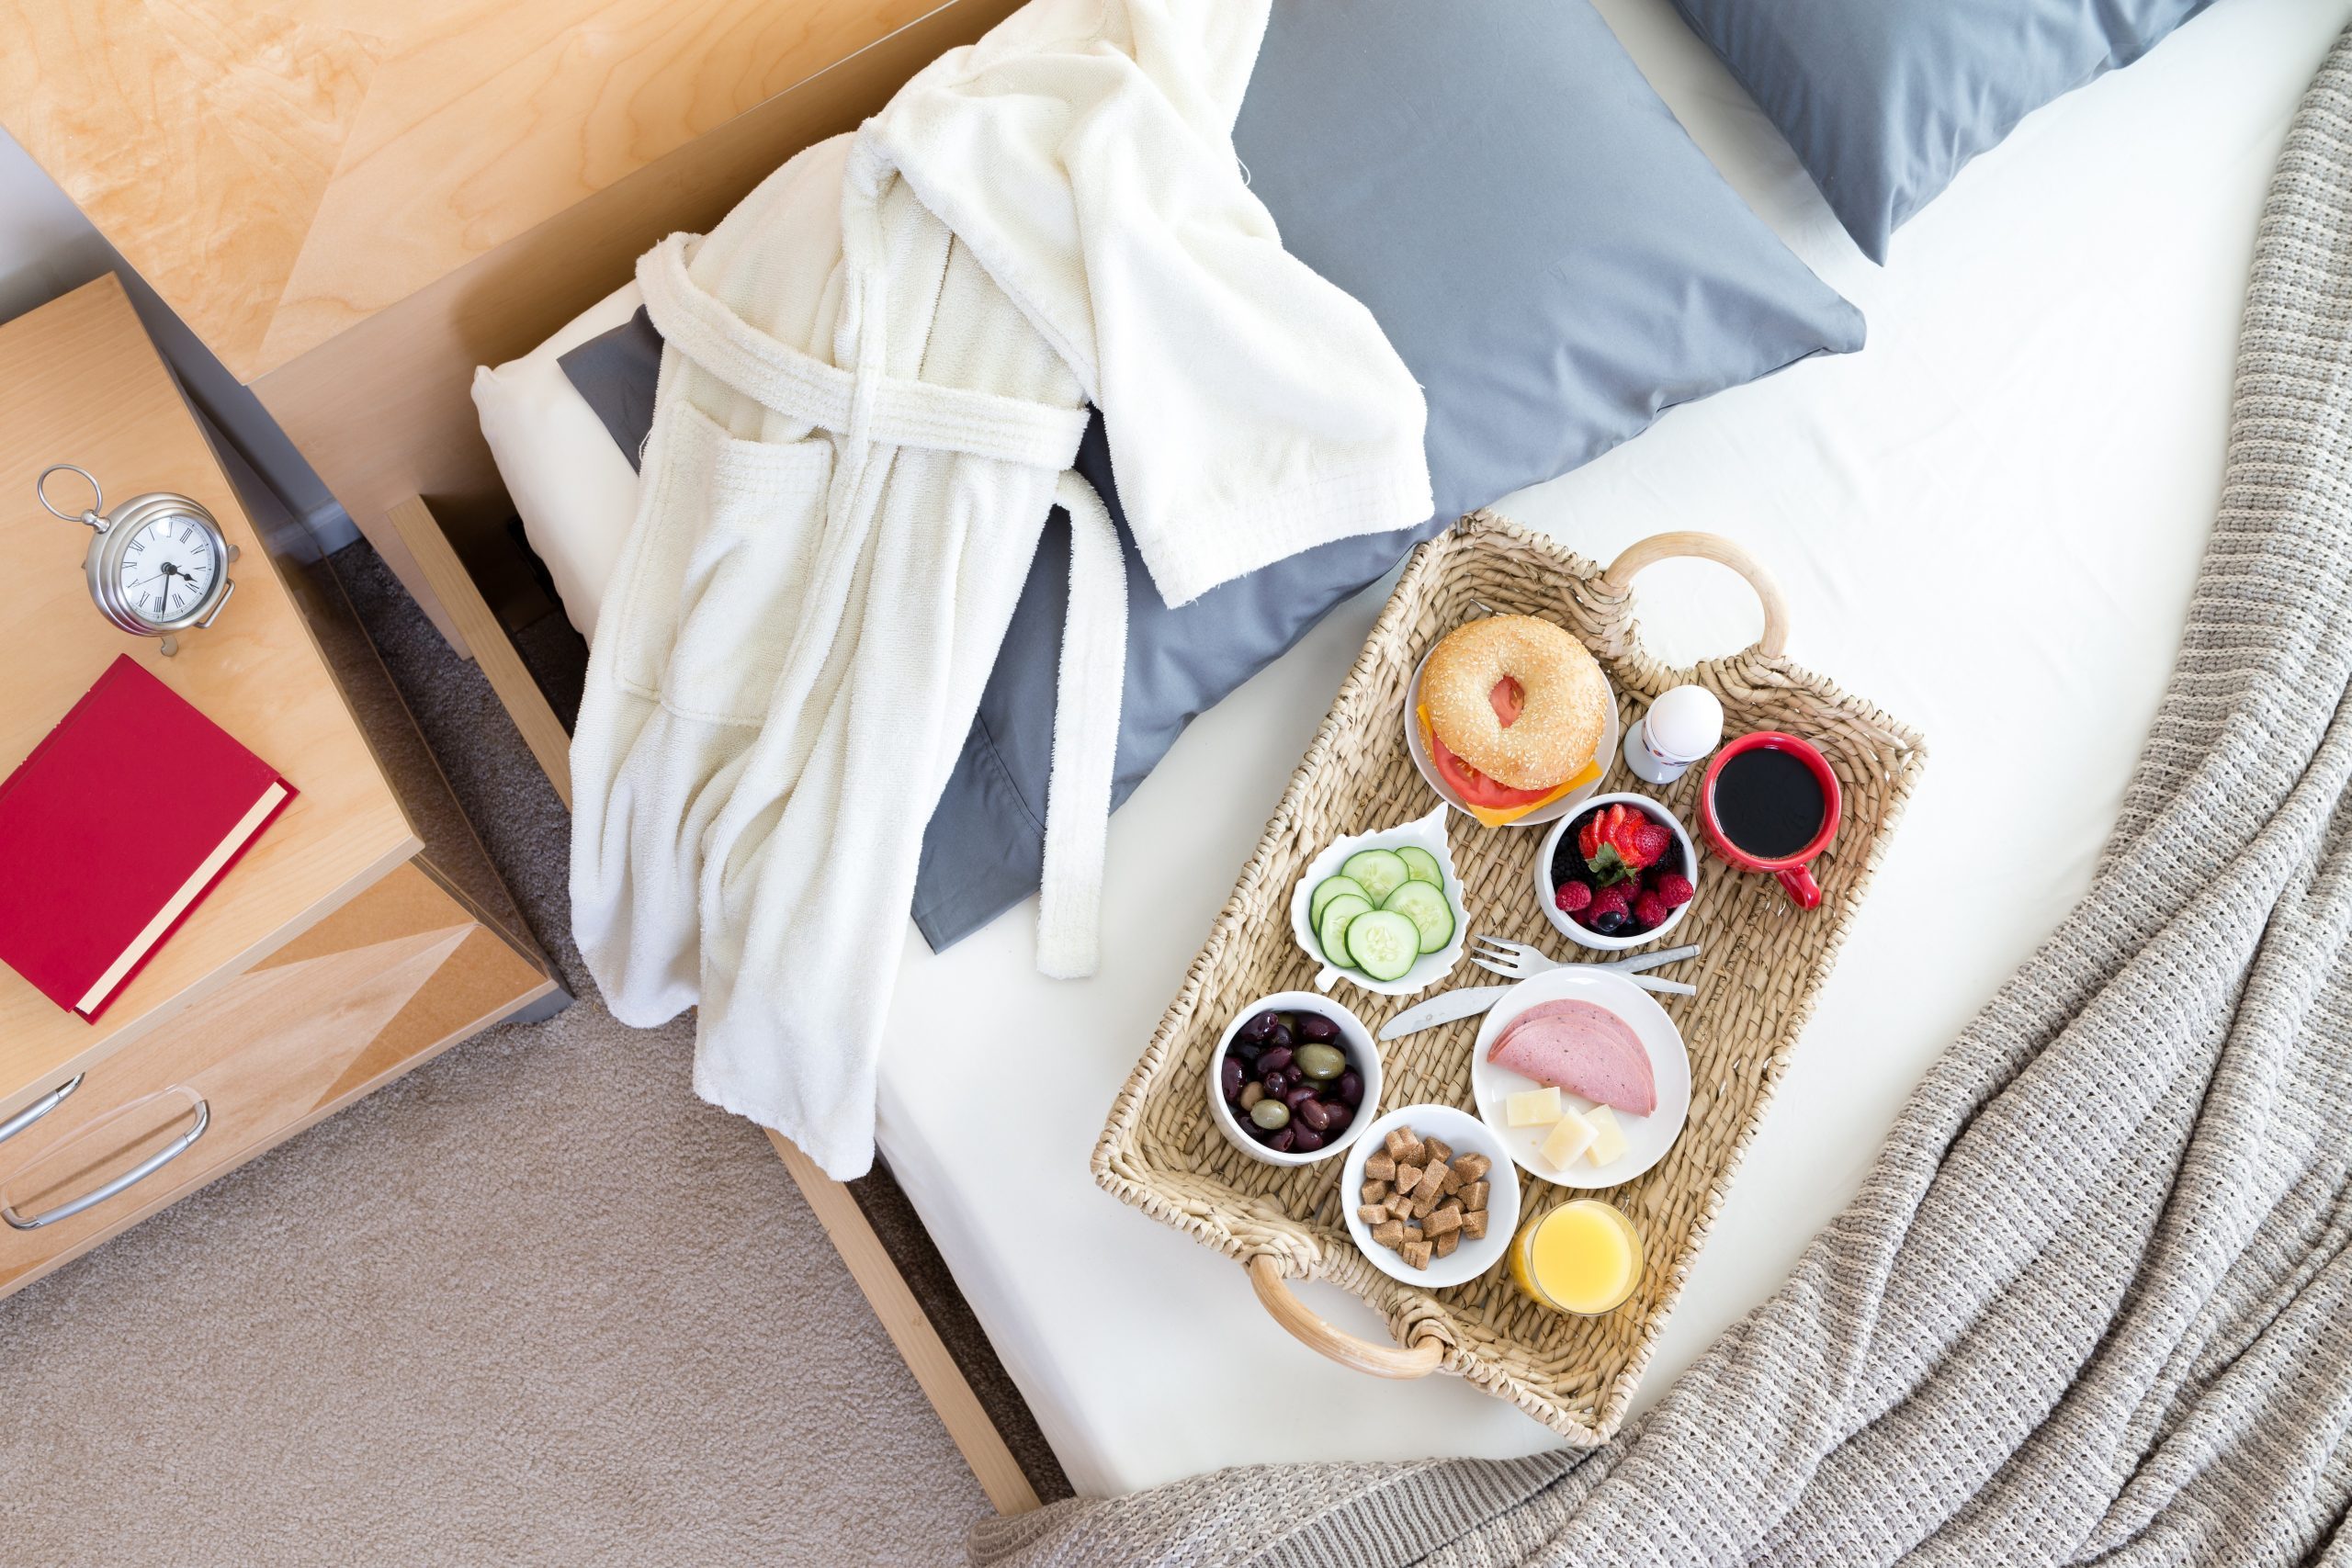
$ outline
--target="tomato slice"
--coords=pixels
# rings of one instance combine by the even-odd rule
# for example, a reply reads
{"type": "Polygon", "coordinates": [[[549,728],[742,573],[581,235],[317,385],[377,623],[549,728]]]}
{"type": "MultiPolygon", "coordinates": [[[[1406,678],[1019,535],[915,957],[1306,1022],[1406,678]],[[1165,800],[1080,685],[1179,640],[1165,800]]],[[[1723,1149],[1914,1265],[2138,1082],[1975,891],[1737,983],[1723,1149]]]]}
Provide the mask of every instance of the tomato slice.
{"type": "Polygon", "coordinates": [[[1443,782],[1465,803],[1492,810],[1504,810],[1538,802],[1558,792],[1557,784],[1544,789],[1517,789],[1503,785],[1452,753],[1431,728],[1427,733],[1432,760],[1443,782]]]}

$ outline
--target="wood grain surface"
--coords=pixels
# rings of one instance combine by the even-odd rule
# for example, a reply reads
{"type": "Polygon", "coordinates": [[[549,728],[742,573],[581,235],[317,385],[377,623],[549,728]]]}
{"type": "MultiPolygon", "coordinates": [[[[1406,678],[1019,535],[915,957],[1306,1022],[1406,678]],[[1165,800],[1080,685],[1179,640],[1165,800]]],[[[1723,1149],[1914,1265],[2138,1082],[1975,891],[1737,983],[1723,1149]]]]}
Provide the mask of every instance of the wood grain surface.
{"type": "Polygon", "coordinates": [[[240,379],[252,379],[926,14],[934,0],[0,0],[0,118],[240,379]]]}

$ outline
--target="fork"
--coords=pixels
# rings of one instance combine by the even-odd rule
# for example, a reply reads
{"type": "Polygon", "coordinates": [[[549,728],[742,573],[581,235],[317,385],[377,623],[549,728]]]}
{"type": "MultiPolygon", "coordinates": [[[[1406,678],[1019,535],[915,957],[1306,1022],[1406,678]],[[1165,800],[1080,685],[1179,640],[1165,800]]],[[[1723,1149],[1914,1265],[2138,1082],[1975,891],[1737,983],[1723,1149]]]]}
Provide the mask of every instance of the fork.
{"type": "MultiPolygon", "coordinates": [[[[1475,964],[1491,972],[1517,981],[1566,965],[1532,945],[1480,934],[1470,954],[1475,964]]],[[[1612,971],[1628,976],[1644,988],[1673,995],[1696,995],[1696,987],[1689,983],[1642,975],[1643,971],[1697,955],[1702,949],[1695,944],[1594,963],[1582,966],[1612,971]]]]}

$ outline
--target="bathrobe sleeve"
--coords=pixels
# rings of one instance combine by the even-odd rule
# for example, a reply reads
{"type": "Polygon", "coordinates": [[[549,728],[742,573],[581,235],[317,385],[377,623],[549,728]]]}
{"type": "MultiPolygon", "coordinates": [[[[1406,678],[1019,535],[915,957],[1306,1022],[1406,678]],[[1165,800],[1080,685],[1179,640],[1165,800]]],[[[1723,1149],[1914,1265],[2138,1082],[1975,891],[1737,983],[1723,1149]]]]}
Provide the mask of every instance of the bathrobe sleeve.
{"type": "Polygon", "coordinates": [[[1329,540],[1420,524],[1433,509],[1424,454],[1422,394],[1366,309],[1284,251],[1272,216],[1249,190],[1229,136],[1265,25],[1268,0],[1034,0],[976,44],[950,52],[913,79],[867,127],[897,168],[1069,364],[1107,418],[1122,500],[1140,552],[1164,601],[1177,604],[1258,567],[1329,540]]]}

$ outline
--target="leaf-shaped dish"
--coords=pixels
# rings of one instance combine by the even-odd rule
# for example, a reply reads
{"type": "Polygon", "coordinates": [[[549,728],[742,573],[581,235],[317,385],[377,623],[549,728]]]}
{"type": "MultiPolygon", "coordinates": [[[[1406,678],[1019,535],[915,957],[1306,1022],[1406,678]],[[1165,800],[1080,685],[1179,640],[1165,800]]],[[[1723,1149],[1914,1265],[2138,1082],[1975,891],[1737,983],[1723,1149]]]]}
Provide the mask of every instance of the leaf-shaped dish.
{"type": "Polygon", "coordinates": [[[1329,992],[1341,977],[1374,993],[1399,997],[1412,995],[1441,980],[1457,965],[1465,945],[1468,927],[1463,890],[1447,836],[1448,807],[1441,806],[1417,820],[1382,830],[1340,838],[1327,847],[1310,863],[1294,889],[1290,910],[1294,937],[1299,948],[1320,967],[1313,982],[1317,990],[1329,992]],[[1436,859],[1442,874],[1442,890],[1454,919],[1453,937],[1438,952],[1421,953],[1401,977],[1389,981],[1377,980],[1359,968],[1341,968],[1328,962],[1309,919],[1312,891],[1322,880],[1339,874],[1340,865],[1358,852],[1374,849],[1396,850],[1409,846],[1422,848],[1436,859]]]}

